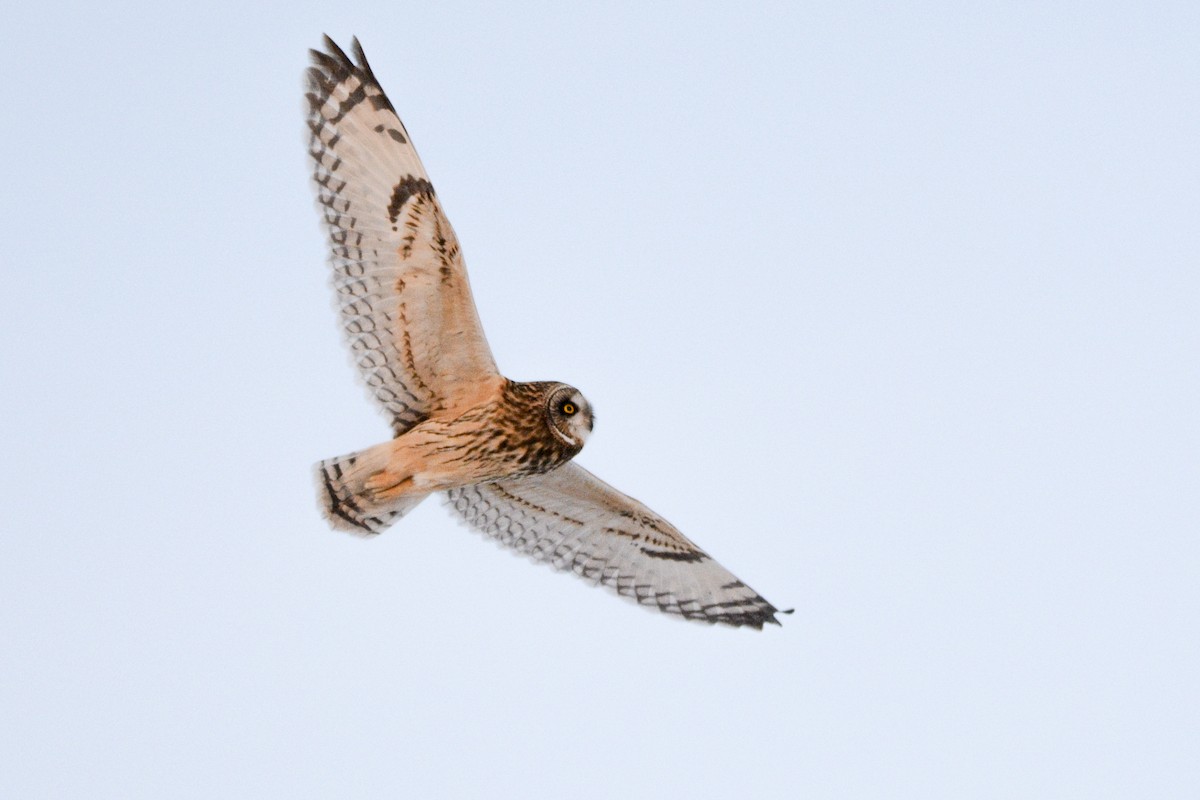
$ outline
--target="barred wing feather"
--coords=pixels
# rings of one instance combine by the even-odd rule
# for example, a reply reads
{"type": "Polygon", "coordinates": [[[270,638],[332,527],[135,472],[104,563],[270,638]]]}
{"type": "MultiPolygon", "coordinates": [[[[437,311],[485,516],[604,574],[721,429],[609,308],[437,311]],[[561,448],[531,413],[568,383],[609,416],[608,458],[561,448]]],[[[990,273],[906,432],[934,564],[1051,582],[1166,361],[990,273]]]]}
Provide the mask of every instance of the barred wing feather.
{"type": "Polygon", "coordinates": [[[356,39],[353,44],[354,61],[326,36],[326,52],[311,51],[307,99],[313,177],[327,230],[341,321],[355,361],[373,396],[390,416],[397,436],[437,410],[465,405],[499,377],[474,304],[460,247],[404,127],[375,77],[356,39]]]}
{"type": "Polygon", "coordinates": [[[447,505],[473,528],[532,558],[572,572],[596,584],[604,585],[646,606],[694,620],[760,628],[765,623],[777,624],[777,609],[706,554],[669,523],[641,503],[621,493],[572,462],[548,473],[454,489],[447,493],[447,505]]]}

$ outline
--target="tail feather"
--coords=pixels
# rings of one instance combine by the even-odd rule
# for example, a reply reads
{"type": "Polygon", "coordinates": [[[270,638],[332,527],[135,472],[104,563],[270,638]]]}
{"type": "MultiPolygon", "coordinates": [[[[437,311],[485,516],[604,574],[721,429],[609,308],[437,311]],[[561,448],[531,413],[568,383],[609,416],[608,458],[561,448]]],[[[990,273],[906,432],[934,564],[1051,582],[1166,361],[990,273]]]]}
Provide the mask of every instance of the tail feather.
{"type": "Polygon", "coordinates": [[[365,480],[385,466],[387,450],[382,446],[342,456],[323,460],[315,466],[315,475],[318,495],[323,514],[333,528],[365,536],[379,534],[426,498],[428,494],[415,494],[381,501],[375,500],[373,494],[365,490],[365,480]]]}

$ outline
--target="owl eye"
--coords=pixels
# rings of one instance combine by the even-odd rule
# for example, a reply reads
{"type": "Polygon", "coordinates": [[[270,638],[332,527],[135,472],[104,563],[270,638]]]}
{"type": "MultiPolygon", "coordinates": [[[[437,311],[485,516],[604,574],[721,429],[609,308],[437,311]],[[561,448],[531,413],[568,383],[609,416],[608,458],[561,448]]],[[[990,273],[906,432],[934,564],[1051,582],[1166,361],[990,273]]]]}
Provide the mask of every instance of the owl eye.
{"type": "Polygon", "coordinates": [[[576,406],[572,403],[568,402],[564,402],[560,407],[561,412],[566,415],[570,416],[575,414],[577,410],[576,406]]]}

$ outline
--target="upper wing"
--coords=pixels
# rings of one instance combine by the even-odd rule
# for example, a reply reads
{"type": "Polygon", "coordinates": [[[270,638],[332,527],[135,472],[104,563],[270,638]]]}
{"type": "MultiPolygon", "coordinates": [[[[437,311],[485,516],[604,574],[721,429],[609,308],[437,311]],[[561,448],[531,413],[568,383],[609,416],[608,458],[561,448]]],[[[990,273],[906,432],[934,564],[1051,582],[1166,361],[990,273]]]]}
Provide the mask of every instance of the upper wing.
{"type": "Polygon", "coordinates": [[[435,409],[468,402],[487,377],[499,377],[474,305],[459,245],[405,129],[372,72],[357,40],[352,41],[356,64],[328,37],[324,38],[327,52],[311,51],[313,65],[308,71],[308,119],[313,175],[329,236],[335,285],[342,323],[355,359],[371,391],[392,418],[397,435],[428,416],[435,409]]]}
{"type": "Polygon", "coordinates": [[[448,505],[470,525],[506,545],[560,569],[568,569],[594,583],[605,585],[641,604],[693,619],[761,629],[764,623],[779,624],[774,615],[779,611],[644,505],[614,489],[572,462],[547,473],[455,489],[447,493],[448,505]]]}

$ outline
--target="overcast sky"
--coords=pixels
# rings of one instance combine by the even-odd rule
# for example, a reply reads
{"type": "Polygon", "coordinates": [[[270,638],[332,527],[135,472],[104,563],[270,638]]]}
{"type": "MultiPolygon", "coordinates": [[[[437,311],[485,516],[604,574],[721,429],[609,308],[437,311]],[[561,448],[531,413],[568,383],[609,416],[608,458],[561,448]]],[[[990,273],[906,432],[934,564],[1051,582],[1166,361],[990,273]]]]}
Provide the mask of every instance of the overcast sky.
{"type": "Polygon", "coordinates": [[[0,598],[0,797],[181,798],[571,797],[576,798],[1192,798],[1200,796],[1200,465],[1200,7],[1193,3],[815,4],[811,5],[388,3],[38,3],[6,8],[0,41],[9,161],[0,198],[0,442],[4,443],[0,598]],[[344,43],[357,33],[419,150],[463,245],[483,322],[501,370],[514,379],[561,379],[582,388],[597,409],[597,429],[578,461],[662,514],[772,602],[797,612],[764,633],[691,624],[654,614],[496,548],[429,501],[373,542],[329,531],[315,508],[311,464],[386,439],[389,430],[357,381],[338,333],[305,156],[301,72],[324,31],[344,43]]]}

